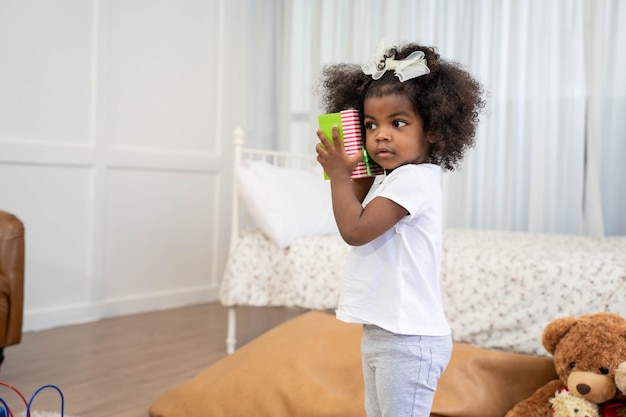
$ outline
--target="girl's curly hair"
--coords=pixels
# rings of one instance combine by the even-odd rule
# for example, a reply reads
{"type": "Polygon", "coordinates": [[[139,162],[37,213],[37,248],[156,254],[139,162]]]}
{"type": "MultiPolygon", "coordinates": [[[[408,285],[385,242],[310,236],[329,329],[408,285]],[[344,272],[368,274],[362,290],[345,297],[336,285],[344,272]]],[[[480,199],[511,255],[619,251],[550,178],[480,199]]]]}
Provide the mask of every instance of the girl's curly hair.
{"type": "Polygon", "coordinates": [[[364,74],[360,66],[355,64],[337,64],[324,66],[319,88],[323,107],[328,114],[351,108],[359,110],[363,121],[363,102],[370,97],[380,97],[395,94],[403,95],[412,103],[414,111],[421,117],[424,130],[432,141],[429,153],[429,162],[451,171],[458,167],[466,150],[473,146],[480,113],[485,105],[482,87],[472,76],[457,63],[441,59],[435,48],[422,46],[415,44],[408,44],[396,49],[395,59],[403,59],[415,51],[423,51],[430,71],[428,74],[402,82],[391,71],[387,71],[379,80],[374,80],[368,75],[364,74]]]}

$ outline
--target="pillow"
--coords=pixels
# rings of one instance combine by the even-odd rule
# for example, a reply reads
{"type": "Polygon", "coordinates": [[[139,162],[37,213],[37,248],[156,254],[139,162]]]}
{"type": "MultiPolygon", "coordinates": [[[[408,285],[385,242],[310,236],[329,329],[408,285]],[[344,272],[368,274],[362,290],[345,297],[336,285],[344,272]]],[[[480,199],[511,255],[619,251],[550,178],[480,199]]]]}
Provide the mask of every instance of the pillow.
{"type": "Polygon", "coordinates": [[[238,183],[240,196],[255,223],[272,241],[281,248],[289,246],[295,239],[310,236],[338,233],[332,210],[330,187],[329,181],[323,179],[322,171],[302,170],[284,168],[272,165],[264,161],[248,161],[241,164],[237,170],[236,179],[238,183]]]}
{"type": "MultiPolygon", "coordinates": [[[[150,408],[150,417],[301,417],[365,417],[360,348],[362,329],[360,325],[341,322],[330,314],[315,311],[305,313],[273,329],[202,371],[191,380],[167,390],[159,396],[150,408]]],[[[440,379],[432,410],[434,416],[483,417],[502,417],[513,405],[529,396],[548,381],[557,378],[551,358],[508,353],[484,349],[465,344],[455,343],[450,363],[440,379]]]]}

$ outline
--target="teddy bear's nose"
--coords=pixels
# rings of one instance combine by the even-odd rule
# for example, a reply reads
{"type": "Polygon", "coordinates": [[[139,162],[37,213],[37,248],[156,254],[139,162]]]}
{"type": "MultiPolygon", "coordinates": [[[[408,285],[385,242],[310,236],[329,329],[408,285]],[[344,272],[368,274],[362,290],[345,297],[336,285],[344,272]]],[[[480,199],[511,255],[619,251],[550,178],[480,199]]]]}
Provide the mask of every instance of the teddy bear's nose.
{"type": "Polygon", "coordinates": [[[578,384],[577,386],[576,384],[576,389],[580,394],[584,395],[590,392],[591,390],[590,386],[586,384],[578,384]]]}

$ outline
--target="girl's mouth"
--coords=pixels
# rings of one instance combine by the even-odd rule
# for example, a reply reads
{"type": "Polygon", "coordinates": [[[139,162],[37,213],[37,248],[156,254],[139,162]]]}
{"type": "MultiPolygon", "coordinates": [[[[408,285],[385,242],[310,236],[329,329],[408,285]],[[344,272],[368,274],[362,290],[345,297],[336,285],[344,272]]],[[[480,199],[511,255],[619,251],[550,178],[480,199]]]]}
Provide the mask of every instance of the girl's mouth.
{"type": "Polygon", "coordinates": [[[376,155],[380,157],[388,157],[392,155],[392,153],[390,150],[386,149],[380,149],[376,151],[376,155]]]}

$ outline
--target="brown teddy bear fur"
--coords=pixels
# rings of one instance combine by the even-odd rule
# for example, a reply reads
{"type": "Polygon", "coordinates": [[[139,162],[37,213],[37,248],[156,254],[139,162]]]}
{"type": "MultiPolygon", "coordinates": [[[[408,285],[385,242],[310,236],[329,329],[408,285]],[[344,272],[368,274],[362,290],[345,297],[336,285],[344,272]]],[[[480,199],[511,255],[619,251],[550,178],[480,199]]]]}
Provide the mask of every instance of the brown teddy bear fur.
{"type": "MultiPolygon", "coordinates": [[[[595,403],[606,410],[606,406],[618,402],[612,408],[618,417],[626,417],[626,319],[614,313],[596,313],[574,317],[564,317],[555,319],[546,326],[542,335],[542,345],[554,358],[555,370],[560,379],[551,381],[540,388],[530,397],[518,403],[507,413],[505,417],[551,417],[552,413],[550,401],[558,390],[566,388],[571,394],[595,403]]],[[[605,412],[605,416],[611,415],[605,412]]]]}

